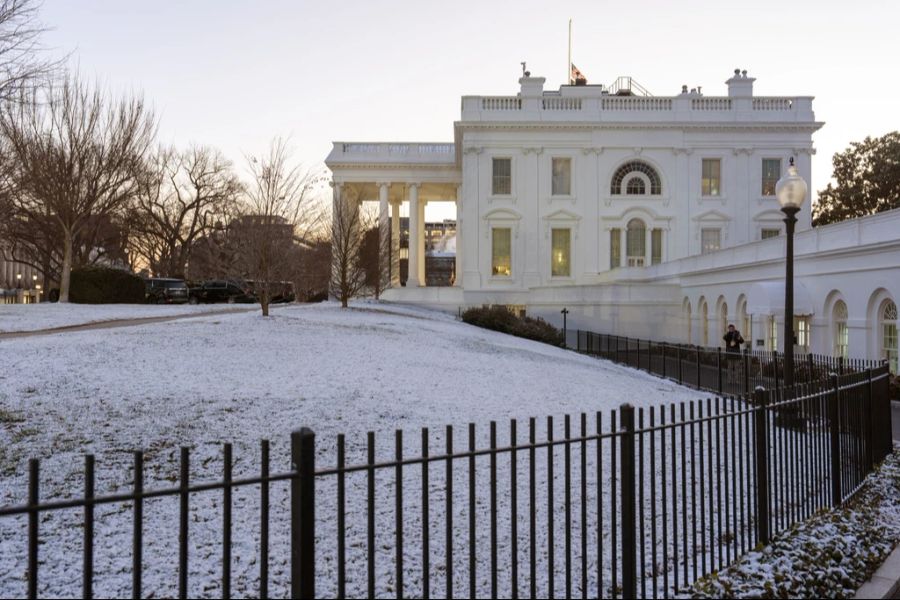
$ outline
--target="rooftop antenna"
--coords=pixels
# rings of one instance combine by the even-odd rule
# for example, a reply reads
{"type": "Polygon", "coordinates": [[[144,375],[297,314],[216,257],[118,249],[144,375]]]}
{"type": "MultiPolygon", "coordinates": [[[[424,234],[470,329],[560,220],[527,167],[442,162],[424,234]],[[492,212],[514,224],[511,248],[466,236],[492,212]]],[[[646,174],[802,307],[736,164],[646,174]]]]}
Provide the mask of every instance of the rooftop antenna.
{"type": "Polygon", "coordinates": [[[566,80],[568,85],[573,85],[572,70],[572,61],[571,57],[572,53],[572,20],[570,17],[568,24],[568,59],[566,80]]]}
{"type": "Polygon", "coordinates": [[[531,74],[526,70],[526,62],[524,61],[520,63],[522,67],[522,71],[523,77],[527,77],[531,74]]]}

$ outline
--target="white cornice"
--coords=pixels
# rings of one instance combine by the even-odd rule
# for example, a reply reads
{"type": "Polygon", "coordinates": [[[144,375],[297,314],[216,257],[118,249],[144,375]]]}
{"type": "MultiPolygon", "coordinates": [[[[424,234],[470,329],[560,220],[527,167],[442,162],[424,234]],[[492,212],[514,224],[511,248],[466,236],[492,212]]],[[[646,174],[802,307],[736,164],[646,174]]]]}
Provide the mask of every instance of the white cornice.
{"type": "Polygon", "coordinates": [[[813,133],[823,126],[825,122],[810,122],[804,123],[788,122],[732,123],[662,122],[545,122],[473,121],[471,122],[455,122],[455,126],[463,130],[486,130],[490,129],[515,130],[565,129],[590,131],[599,130],[623,130],[646,129],[722,131],[727,132],[736,131],[789,132],[813,133]]]}

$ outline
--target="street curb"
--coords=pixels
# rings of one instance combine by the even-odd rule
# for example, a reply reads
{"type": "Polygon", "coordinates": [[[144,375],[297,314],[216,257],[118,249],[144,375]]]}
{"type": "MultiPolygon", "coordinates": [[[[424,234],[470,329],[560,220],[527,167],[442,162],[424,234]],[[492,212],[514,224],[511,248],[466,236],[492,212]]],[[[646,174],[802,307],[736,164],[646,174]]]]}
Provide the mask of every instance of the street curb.
{"type": "Polygon", "coordinates": [[[897,545],[881,566],[873,575],[870,579],[859,588],[854,596],[854,599],[884,599],[893,598],[900,589],[900,545],[897,545]]]}

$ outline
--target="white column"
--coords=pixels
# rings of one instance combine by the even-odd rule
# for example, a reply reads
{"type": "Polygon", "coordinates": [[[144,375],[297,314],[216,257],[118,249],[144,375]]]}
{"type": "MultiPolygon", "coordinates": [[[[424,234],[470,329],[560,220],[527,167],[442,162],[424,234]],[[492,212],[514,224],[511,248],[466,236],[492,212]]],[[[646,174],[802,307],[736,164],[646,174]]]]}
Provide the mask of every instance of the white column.
{"type": "Polygon", "coordinates": [[[645,227],[645,266],[648,266],[652,264],[652,237],[653,228],[649,222],[645,227]]]}
{"type": "Polygon", "coordinates": [[[462,265],[462,212],[462,198],[463,190],[462,185],[458,185],[456,189],[456,252],[454,270],[454,287],[462,287],[462,276],[464,272],[462,265]]]}
{"type": "Polygon", "coordinates": [[[421,225],[419,221],[419,215],[418,184],[412,183],[407,186],[408,191],[409,211],[409,237],[408,260],[408,277],[406,287],[417,287],[422,284],[418,276],[419,270],[420,254],[422,246],[420,244],[420,233],[421,225]]]}
{"type": "Polygon", "coordinates": [[[400,214],[400,202],[391,202],[391,287],[400,287],[400,214]]]}
{"type": "MultiPolygon", "coordinates": [[[[378,252],[382,255],[379,259],[379,265],[385,265],[381,261],[390,261],[390,233],[389,210],[388,196],[390,183],[379,183],[379,245],[378,252]]],[[[389,285],[390,271],[388,271],[387,279],[384,283],[385,287],[389,285]]],[[[380,272],[385,273],[380,267],[380,272]]],[[[380,280],[384,275],[379,275],[380,280]]],[[[390,269],[390,264],[387,268],[390,269]]]]}
{"type": "Polygon", "coordinates": [[[620,238],[619,267],[628,267],[627,237],[627,223],[619,229],[620,238]]]}
{"type": "Polygon", "coordinates": [[[427,202],[421,201],[418,206],[419,212],[418,221],[419,225],[417,250],[419,253],[420,258],[418,264],[418,277],[419,285],[424,286],[426,285],[425,271],[426,264],[425,243],[425,209],[427,202]]]}

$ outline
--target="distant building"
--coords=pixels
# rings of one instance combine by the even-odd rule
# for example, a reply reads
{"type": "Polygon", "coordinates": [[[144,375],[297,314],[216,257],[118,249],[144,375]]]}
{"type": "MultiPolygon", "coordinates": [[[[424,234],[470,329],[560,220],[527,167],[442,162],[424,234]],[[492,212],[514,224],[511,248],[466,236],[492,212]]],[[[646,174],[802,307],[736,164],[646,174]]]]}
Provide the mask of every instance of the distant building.
{"type": "MultiPolygon", "coordinates": [[[[515,96],[463,96],[461,118],[453,124],[454,143],[336,143],[325,162],[333,172],[335,203],[356,197],[379,202],[382,218],[398,231],[400,204],[408,204],[409,280],[401,288],[398,276],[382,298],[456,311],[458,307],[486,304],[520,306],[557,324],[561,308],[569,308],[569,326],[648,339],[717,345],[729,322],[735,323],[755,348],[781,349],[777,334],[783,330],[784,219],[775,195],[775,185],[793,158],[801,176],[811,182],[812,135],[824,125],[814,115],[811,96],[755,96],[747,71],[734,71],[724,96],[706,96],[698,87],[670,96],[650,96],[629,78],[619,78],[613,86],[568,85],[545,91],[543,77],[521,77],[515,96]],[[428,275],[429,226],[424,222],[424,204],[450,201],[456,208],[454,287],[432,287],[428,275]]],[[[897,303],[900,298],[900,210],[812,230],[809,199],[798,216],[796,251],[795,327],[797,350],[864,358],[887,358],[897,371],[897,303]]]]}

